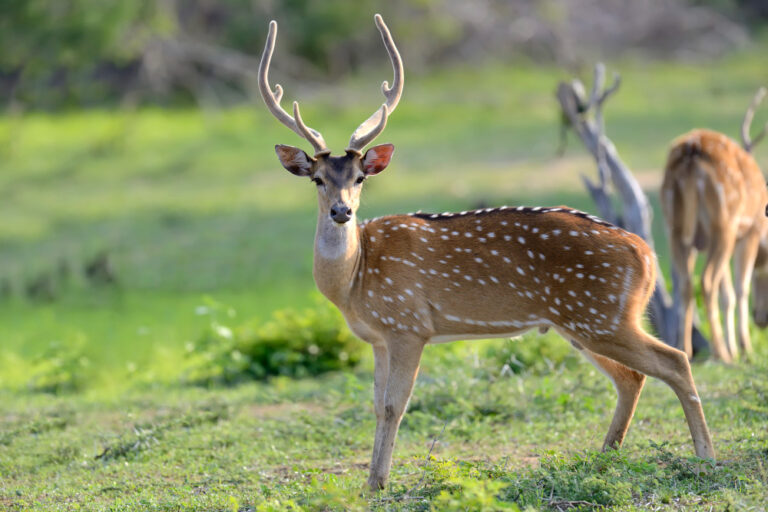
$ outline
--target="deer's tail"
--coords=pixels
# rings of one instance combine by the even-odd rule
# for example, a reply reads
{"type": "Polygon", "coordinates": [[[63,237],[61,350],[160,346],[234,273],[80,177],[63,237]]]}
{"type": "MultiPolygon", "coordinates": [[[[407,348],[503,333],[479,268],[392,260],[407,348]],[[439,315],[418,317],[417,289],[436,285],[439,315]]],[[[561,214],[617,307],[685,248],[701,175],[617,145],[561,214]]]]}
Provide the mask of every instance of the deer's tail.
{"type": "Polygon", "coordinates": [[[670,155],[667,165],[666,175],[671,177],[673,186],[672,197],[677,199],[669,201],[667,207],[676,220],[679,229],[678,233],[683,243],[690,246],[695,244],[701,179],[705,173],[704,166],[708,165],[708,157],[701,149],[700,141],[696,139],[681,142],[670,155]]]}

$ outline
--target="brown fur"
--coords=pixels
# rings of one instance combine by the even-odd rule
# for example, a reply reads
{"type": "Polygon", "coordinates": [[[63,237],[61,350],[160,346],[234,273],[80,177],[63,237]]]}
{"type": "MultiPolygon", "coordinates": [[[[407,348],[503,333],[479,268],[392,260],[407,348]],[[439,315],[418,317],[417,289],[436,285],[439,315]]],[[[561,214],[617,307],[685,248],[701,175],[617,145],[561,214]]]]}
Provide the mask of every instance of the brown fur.
{"type": "MultiPolygon", "coordinates": [[[[688,355],[692,355],[691,328],[693,317],[693,290],[691,282],[697,249],[707,253],[707,260],[701,277],[712,337],[714,356],[730,362],[737,354],[736,338],[746,354],[751,351],[748,328],[747,303],[753,269],[756,294],[768,296],[768,280],[759,280],[760,276],[768,272],[768,266],[755,268],[755,261],[768,234],[768,220],[765,216],[765,207],[768,201],[765,181],[755,160],[735,142],[722,134],[708,130],[695,130],[675,139],[670,150],[661,191],[661,201],[666,221],[675,270],[678,277],[682,320],[678,334],[679,344],[688,355]],[[726,320],[725,336],[720,322],[718,298],[726,320]],[[729,263],[734,258],[736,287],[734,291],[729,263]],[[738,332],[734,320],[734,310],[738,304],[738,332]]],[[[768,316],[768,306],[760,302],[760,310],[755,310],[753,315],[757,321],[768,316]]]]}
{"type": "Polygon", "coordinates": [[[652,253],[639,237],[570,209],[560,208],[503,208],[445,215],[403,215],[386,217],[366,223],[361,230],[363,252],[356,282],[350,294],[350,306],[359,318],[380,328],[416,333],[427,338],[449,334],[496,335],[537,326],[558,326],[571,337],[605,338],[614,336],[616,326],[627,321],[631,308],[627,305],[643,298],[634,296],[632,289],[648,295],[648,283],[653,283],[652,253]],[[407,251],[393,253],[393,247],[406,247],[407,251]],[[389,284],[395,277],[397,284],[389,284]]]}

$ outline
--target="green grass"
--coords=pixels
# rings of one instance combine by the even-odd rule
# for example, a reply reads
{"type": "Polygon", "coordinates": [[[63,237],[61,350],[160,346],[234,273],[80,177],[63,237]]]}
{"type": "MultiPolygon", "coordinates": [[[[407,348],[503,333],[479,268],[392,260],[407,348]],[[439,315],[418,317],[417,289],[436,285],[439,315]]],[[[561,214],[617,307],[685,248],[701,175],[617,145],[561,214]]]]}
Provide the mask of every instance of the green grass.
{"type": "MultiPolygon", "coordinates": [[[[656,382],[647,385],[625,451],[607,455],[596,453],[610,418],[614,397],[608,381],[562,346],[543,359],[533,338],[526,372],[508,375],[502,340],[430,347],[399,441],[391,487],[378,497],[360,497],[372,440],[370,359],[354,374],[335,373],[313,380],[278,379],[231,388],[195,388],[182,383],[189,348],[211,324],[203,310],[216,304],[232,327],[264,321],[277,309],[312,307],[311,248],[316,204],[313,185],[282,170],[272,149],[276,142],[308,146],[268,115],[260,104],[218,111],[158,110],[37,113],[0,118],[0,284],[8,279],[14,293],[0,300],[0,509],[64,510],[183,509],[230,510],[305,508],[474,509],[513,506],[558,509],[570,507],[747,509],[763,507],[768,483],[766,421],[768,336],[752,331],[759,355],[753,363],[730,368],[707,363],[694,368],[721,462],[704,475],[692,475],[691,444],[680,408],[670,390],[656,382]],[[118,285],[93,285],[83,276],[83,265],[105,249],[114,262],[118,285]],[[55,299],[49,302],[26,298],[22,288],[41,276],[55,283],[55,299]],[[433,438],[439,438],[428,464],[423,464],[433,438]]],[[[393,163],[384,174],[367,182],[360,218],[398,212],[459,210],[483,204],[566,204],[594,212],[580,182],[579,173],[594,174],[594,164],[571,136],[566,158],[556,158],[559,115],[553,92],[565,73],[528,64],[454,68],[425,75],[409,73],[405,94],[380,141],[397,145],[393,163]]],[[[608,67],[622,72],[623,86],[605,109],[607,131],[654,201],[669,140],[696,126],[712,127],[736,137],[744,109],[765,77],[764,45],[707,65],[626,61],[608,67]]],[[[287,82],[287,101],[299,96],[305,121],[322,132],[332,148],[343,149],[352,130],[381,102],[377,83],[388,76],[385,70],[312,92],[287,82]]],[[[658,207],[653,227],[662,264],[666,268],[666,246],[658,207]]],[[[756,150],[758,161],[768,162],[768,145],[756,150]]]]}
{"type": "MultiPolygon", "coordinates": [[[[333,374],[313,380],[278,379],[226,389],[205,389],[147,384],[117,398],[96,394],[52,395],[3,393],[0,426],[0,507],[9,510],[252,510],[317,509],[427,510],[432,505],[437,510],[476,510],[482,502],[492,511],[511,504],[556,510],[569,504],[587,510],[603,506],[618,510],[656,508],[660,510],[761,509],[768,494],[768,408],[768,354],[762,350],[755,363],[732,367],[713,364],[697,365],[694,371],[718,454],[714,466],[696,459],[680,405],[671,390],[656,380],[648,381],[625,446],[617,453],[598,453],[612,413],[614,393],[609,381],[571,351],[545,365],[531,367],[518,374],[505,373],[498,349],[508,343],[540,345],[534,335],[519,341],[468,342],[428,348],[415,393],[399,434],[390,486],[380,494],[368,497],[359,494],[366,477],[374,426],[370,369],[354,374],[333,374]]],[[[550,334],[544,344],[567,345],[550,334]]]]}

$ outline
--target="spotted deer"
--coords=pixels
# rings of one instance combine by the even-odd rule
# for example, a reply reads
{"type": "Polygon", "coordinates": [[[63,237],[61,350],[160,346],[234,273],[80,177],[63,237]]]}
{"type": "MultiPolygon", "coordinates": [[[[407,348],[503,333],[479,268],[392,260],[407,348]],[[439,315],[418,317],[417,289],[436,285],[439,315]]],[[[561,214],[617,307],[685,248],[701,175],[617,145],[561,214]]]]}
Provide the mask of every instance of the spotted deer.
{"type": "Polygon", "coordinates": [[[742,124],[742,147],[722,133],[701,129],[694,130],[674,140],[668,156],[661,191],[661,201],[666,223],[676,281],[675,291],[680,309],[679,314],[678,344],[688,355],[692,356],[691,333],[694,306],[693,275],[697,252],[705,252],[706,259],[701,278],[701,285],[711,333],[713,355],[728,363],[738,355],[737,341],[745,353],[751,353],[748,316],[750,285],[754,291],[752,317],[759,327],[768,327],[768,219],[765,215],[768,193],[765,180],[750,151],[765,134],[766,128],[752,140],[749,135],[749,128],[755,111],[766,92],[761,88],[748,109],[742,124]],[[734,263],[735,289],[730,267],[731,258],[734,263]],[[725,319],[725,334],[722,327],[719,306],[725,319]]]}
{"type": "Polygon", "coordinates": [[[372,490],[383,488],[390,470],[395,437],[413,388],[425,344],[456,340],[514,336],[533,328],[554,328],[614,382],[619,400],[602,448],[620,447],[631,420],[647,374],[670,384],[683,406],[698,457],[714,458],[714,451],[686,354],[659,341],[643,330],[643,314],[654,284],[654,255],[641,238],[592,216],[566,207],[502,207],[452,213],[391,215],[357,224],[356,214],[364,181],[386,169],[395,148],[387,143],[362,150],[381,133],[403,90],[403,68],[401,58],[381,16],[374,16],[392,63],[395,78],[391,87],[386,81],[381,88],[387,101],[354,132],[343,156],[332,156],[319,133],[305,125],[295,101],[292,117],[279,106],[283,88],[269,86],[268,72],[278,26],[272,20],[259,71],[260,91],[270,111],[286,126],[308,140],[316,151],[312,157],[298,148],[278,144],[275,149],[283,166],[294,175],[310,178],[317,188],[318,214],[314,250],[313,276],[320,291],[340,309],[353,333],[372,345],[374,358],[374,406],[377,422],[368,485],[372,490]]]}

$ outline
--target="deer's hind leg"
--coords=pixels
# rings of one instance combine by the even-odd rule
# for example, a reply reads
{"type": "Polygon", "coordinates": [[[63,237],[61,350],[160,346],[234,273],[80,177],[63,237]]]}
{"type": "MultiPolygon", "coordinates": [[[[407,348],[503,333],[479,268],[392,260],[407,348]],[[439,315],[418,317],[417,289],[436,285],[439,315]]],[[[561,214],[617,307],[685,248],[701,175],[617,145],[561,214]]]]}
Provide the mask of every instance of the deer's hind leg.
{"type": "Polygon", "coordinates": [[[737,323],[738,327],[737,334],[739,343],[747,356],[752,353],[749,331],[749,306],[748,304],[752,275],[754,271],[754,263],[758,250],[760,241],[758,237],[752,236],[741,239],[736,243],[733,260],[734,262],[734,271],[736,284],[735,289],[737,304],[737,323]]]}
{"type": "MultiPolygon", "coordinates": [[[[689,358],[693,357],[692,338],[692,328],[694,317],[695,300],[692,280],[693,276],[697,253],[693,247],[683,245],[680,241],[673,238],[670,242],[670,248],[672,255],[672,262],[674,273],[673,280],[675,300],[677,307],[678,321],[677,346],[687,354],[689,358]]],[[[680,236],[678,233],[672,236],[680,236]]]]}
{"type": "Polygon", "coordinates": [[[603,373],[611,379],[617,392],[618,397],[614,415],[602,446],[603,451],[619,448],[622,444],[632,419],[645,382],[646,376],[618,362],[590,351],[574,342],[572,342],[585,358],[589,361],[603,373]]]}
{"type": "Polygon", "coordinates": [[[617,331],[615,337],[596,340],[584,340],[588,349],[639,372],[658,378],[670,386],[677,396],[683,408],[693,441],[697,456],[704,458],[714,458],[715,454],[699,397],[694,383],[688,358],[684,352],[668,346],[642,330],[639,325],[628,325],[617,331]]]}
{"type": "MultiPolygon", "coordinates": [[[[711,332],[711,339],[714,355],[719,359],[727,363],[732,361],[736,349],[735,340],[729,339],[735,332],[729,331],[731,324],[726,317],[726,332],[724,336],[721,320],[719,305],[719,295],[721,284],[725,278],[725,273],[730,271],[729,263],[735,241],[730,237],[723,235],[713,239],[701,277],[702,288],[711,332]]],[[[732,302],[733,296],[732,285],[728,296],[724,297],[727,315],[729,311],[732,319],[734,311],[732,302]]],[[[723,283],[724,286],[728,286],[730,281],[723,283]]]]}

